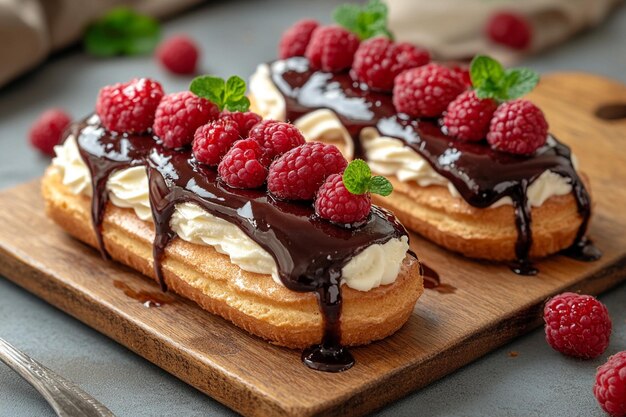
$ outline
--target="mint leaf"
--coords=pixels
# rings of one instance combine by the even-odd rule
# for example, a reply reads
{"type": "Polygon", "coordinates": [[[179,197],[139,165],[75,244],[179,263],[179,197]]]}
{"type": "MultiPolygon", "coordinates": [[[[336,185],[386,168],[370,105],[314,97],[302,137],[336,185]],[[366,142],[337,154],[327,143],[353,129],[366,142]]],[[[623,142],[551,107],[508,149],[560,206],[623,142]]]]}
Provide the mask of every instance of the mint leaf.
{"type": "Polygon", "coordinates": [[[393,186],[385,177],[381,176],[375,176],[371,178],[369,186],[369,191],[374,194],[378,194],[382,196],[386,196],[390,195],[393,190],[393,186]]]}
{"type": "Polygon", "coordinates": [[[361,7],[357,5],[351,4],[344,4],[336,7],[332,15],[332,19],[341,26],[351,31],[357,28],[357,22],[359,14],[361,11],[361,7]]]}
{"type": "Polygon", "coordinates": [[[504,85],[505,95],[509,100],[521,97],[533,90],[539,81],[539,77],[537,73],[527,68],[513,68],[515,69],[510,69],[505,72],[504,85]]]}
{"type": "Polygon", "coordinates": [[[226,103],[225,108],[230,111],[235,111],[244,112],[248,111],[248,110],[250,106],[250,100],[245,95],[238,100],[234,101],[230,101],[226,103]]]}
{"type": "Polygon", "coordinates": [[[491,98],[501,102],[518,98],[529,92],[535,87],[538,82],[539,78],[538,74],[531,70],[526,68],[515,68],[505,70],[500,63],[490,57],[477,55],[472,61],[470,65],[470,77],[477,96],[479,99],[491,98]]]}
{"type": "Polygon", "coordinates": [[[362,6],[351,4],[346,4],[338,6],[333,13],[333,20],[348,30],[356,34],[361,41],[375,36],[385,36],[394,39],[387,27],[387,22],[388,10],[386,5],[379,0],[370,0],[366,5],[362,6]]]}
{"type": "Polygon", "coordinates": [[[191,92],[198,96],[209,100],[216,104],[220,110],[240,111],[244,112],[248,110],[250,105],[249,99],[245,96],[246,88],[246,84],[244,80],[237,76],[230,76],[227,81],[219,77],[207,75],[203,75],[193,79],[189,88],[191,92]]]}
{"type": "Polygon", "coordinates": [[[92,55],[104,57],[119,55],[131,55],[146,54],[152,52],[160,39],[160,27],[158,22],[153,18],[139,14],[129,8],[121,7],[112,10],[89,26],[85,32],[83,40],[86,51],[92,55]]]}
{"type": "Polygon", "coordinates": [[[359,195],[364,194],[369,191],[369,185],[371,178],[371,171],[366,162],[360,159],[356,159],[349,163],[344,172],[342,179],[345,187],[350,193],[359,195]]]}

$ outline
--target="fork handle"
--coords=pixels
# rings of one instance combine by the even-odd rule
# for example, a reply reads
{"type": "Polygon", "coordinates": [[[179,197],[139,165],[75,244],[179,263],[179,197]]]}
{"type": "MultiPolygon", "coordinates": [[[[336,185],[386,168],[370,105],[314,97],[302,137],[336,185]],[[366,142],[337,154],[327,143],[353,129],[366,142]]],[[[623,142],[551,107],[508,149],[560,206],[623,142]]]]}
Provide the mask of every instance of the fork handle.
{"type": "Polygon", "coordinates": [[[55,411],[59,417],[115,417],[112,412],[72,382],[67,380],[15,348],[0,337],[0,360],[6,364],[28,382],[42,395],[55,411]]]}

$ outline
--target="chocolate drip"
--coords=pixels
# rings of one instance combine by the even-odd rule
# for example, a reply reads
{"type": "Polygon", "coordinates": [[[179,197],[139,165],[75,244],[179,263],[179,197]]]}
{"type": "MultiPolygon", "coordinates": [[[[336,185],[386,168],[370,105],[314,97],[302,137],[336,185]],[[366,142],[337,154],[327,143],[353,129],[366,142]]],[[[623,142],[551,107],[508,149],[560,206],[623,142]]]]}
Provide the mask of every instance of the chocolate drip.
{"type": "MultiPolygon", "coordinates": [[[[327,109],[334,111],[351,136],[355,146],[355,157],[365,157],[360,140],[360,131],[367,127],[376,128],[381,135],[396,138],[422,156],[436,172],[451,182],[466,202],[474,207],[487,208],[502,198],[509,197],[513,203],[518,238],[515,247],[517,262],[511,267],[515,272],[528,275],[537,274],[529,259],[530,250],[532,245],[531,212],[526,196],[527,189],[542,173],[548,170],[569,179],[573,189],[582,222],[572,248],[580,247],[583,241],[586,253],[600,255],[600,251],[584,238],[591,212],[589,196],[572,163],[571,150],[550,135],[546,144],[531,157],[512,155],[493,150],[484,143],[473,143],[457,141],[448,136],[436,119],[412,119],[403,114],[398,114],[393,106],[391,94],[369,91],[353,80],[348,73],[333,74],[309,69],[307,58],[295,57],[270,64],[273,82],[284,98],[286,105],[286,119],[293,121],[314,110],[327,109]]],[[[579,256],[578,259],[590,260],[597,259],[593,256],[579,256]]],[[[571,248],[564,253],[570,254],[577,251],[571,248]]]]}
{"type": "Polygon", "coordinates": [[[383,244],[392,239],[407,235],[406,231],[389,211],[374,206],[370,216],[360,228],[351,230],[339,227],[316,217],[310,204],[289,203],[274,200],[264,189],[240,190],[231,188],[220,181],[215,170],[195,162],[189,149],[173,150],[164,148],[150,135],[112,135],[100,126],[97,116],[73,127],[72,133],[76,135],[81,155],[92,175],[94,185],[92,207],[94,226],[99,234],[107,197],[106,184],[108,177],[115,171],[133,166],[145,166],[147,170],[150,200],[155,228],[155,236],[153,248],[155,273],[164,289],[166,288],[161,263],[166,246],[176,235],[169,224],[177,204],[188,202],[196,204],[211,214],[238,226],[244,233],[272,255],[277,264],[280,280],[289,290],[316,293],[324,321],[323,343],[308,350],[303,357],[304,363],[315,369],[338,372],[347,369],[353,365],[352,355],[341,345],[341,270],[351,259],[372,244],[383,244]]]}

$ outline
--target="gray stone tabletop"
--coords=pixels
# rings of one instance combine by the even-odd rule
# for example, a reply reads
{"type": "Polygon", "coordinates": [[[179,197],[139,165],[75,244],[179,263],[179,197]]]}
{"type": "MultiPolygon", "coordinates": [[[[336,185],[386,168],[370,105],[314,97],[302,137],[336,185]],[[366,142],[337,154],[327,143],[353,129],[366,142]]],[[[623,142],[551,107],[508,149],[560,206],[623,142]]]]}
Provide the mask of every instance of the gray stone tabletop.
{"type": "MultiPolygon", "coordinates": [[[[596,368],[611,354],[626,349],[626,285],[622,285],[600,297],[610,310],[614,325],[614,332],[609,349],[600,359],[586,362],[567,358],[549,349],[540,329],[522,337],[445,378],[375,413],[380,416],[603,416],[591,392],[596,368]],[[513,351],[519,353],[515,358],[508,354],[513,351]]],[[[104,336],[0,277],[0,336],[78,384],[109,407],[117,416],[229,416],[235,413],[104,336]]],[[[89,57],[76,48],[56,55],[44,65],[0,90],[0,188],[6,188],[39,176],[50,162],[29,149],[26,139],[28,126],[39,113],[52,106],[64,107],[76,118],[91,112],[99,86],[140,76],[150,76],[161,80],[168,92],[185,89],[190,79],[168,75],[148,57],[121,58],[102,60],[89,57]]],[[[294,20],[306,16],[327,20],[337,0],[310,1],[267,0],[263,1],[213,1],[168,21],[164,26],[165,35],[188,32],[203,45],[202,71],[224,76],[238,74],[247,79],[258,63],[274,56],[280,32],[294,20]]],[[[539,71],[578,70],[598,73],[626,82],[626,8],[614,12],[602,27],[578,36],[561,46],[526,60],[525,64],[539,71]]],[[[0,366],[0,417],[53,416],[53,412],[35,390],[4,366],[0,366]]]]}

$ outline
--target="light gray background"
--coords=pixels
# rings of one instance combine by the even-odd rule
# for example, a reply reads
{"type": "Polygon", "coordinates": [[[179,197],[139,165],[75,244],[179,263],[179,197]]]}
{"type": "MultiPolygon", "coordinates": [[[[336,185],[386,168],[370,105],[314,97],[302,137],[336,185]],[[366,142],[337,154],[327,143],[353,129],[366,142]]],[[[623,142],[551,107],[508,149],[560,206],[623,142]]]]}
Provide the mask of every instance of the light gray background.
{"type": "MultiPolygon", "coordinates": [[[[547,347],[541,329],[523,337],[440,381],[387,407],[376,414],[382,416],[603,416],[591,392],[595,370],[609,355],[626,348],[626,284],[600,297],[610,309],[614,325],[614,332],[609,349],[600,359],[586,362],[566,358],[547,347]],[[520,352],[517,358],[508,357],[510,351],[520,352]]],[[[0,277],[0,335],[63,375],[81,385],[119,416],[230,416],[233,412],[119,345],[0,277]]],[[[150,76],[161,80],[168,92],[185,89],[190,79],[171,76],[155,65],[150,57],[97,60],[75,49],[55,56],[40,68],[0,90],[0,189],[40,176],[49,161],[28,149],[26,139],[28,126],[40,112],[52,106],[62,106],[77,118],[92,111],[98,89],[103,85],[140,76],[150,76]]],[[[258,63],[274,58],[278,38],[282,30],[297,18],[308,16],[327,21],[336,0],[310,1],[269,0],[212,2],[175,18],[164,25],[165,35],[187,31],[203,45],[202,70],[223,76],[238,74],[247,79],[258,63]]],[[[559,70],[585,70],[626,81],[626,8],[621,8],[601,28],[582,34],[563,45],[526,61],[526,65],[543,72],[559,70]]],[[[52,416],[53,412],[31,387],[5,367],[0,364],[0,417],[52,416]]]]}

